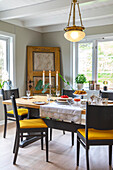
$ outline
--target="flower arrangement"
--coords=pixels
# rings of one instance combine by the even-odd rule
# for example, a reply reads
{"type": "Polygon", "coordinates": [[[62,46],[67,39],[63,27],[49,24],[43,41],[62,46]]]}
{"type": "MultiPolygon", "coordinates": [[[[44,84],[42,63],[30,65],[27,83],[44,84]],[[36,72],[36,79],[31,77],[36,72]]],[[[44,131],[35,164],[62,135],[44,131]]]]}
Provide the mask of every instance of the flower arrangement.
{"type": "Polygon", "coordinates": [[[3,89],[5,82],[6,84],[9,79],[9,75],[7,71],[3,71],[2,76],[2,81],[0,83],[0,89],[2,89],[2,87],[3,89]]]}

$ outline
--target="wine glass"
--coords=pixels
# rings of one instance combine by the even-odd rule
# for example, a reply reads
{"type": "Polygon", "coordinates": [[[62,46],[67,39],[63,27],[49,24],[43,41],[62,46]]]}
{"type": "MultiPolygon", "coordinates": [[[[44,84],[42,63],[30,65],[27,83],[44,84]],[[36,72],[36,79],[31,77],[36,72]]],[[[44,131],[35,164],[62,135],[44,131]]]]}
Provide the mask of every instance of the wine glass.
{"type": "Polygon", "coordinates": [[[27,89],[26,94],[29,100],[30,95],[30,91],[28,90],[27,89]]]}

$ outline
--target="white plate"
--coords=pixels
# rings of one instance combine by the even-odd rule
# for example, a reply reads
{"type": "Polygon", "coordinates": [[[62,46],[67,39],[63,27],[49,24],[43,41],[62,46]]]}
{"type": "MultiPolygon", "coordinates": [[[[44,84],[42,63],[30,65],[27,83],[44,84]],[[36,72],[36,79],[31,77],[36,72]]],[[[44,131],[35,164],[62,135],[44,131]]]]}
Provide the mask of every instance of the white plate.
{"type": "Polygon", "coordinates": [[[67,102],[68,104],[68,101],[66,100],[57,100],[58,103],[63,103],[67,102]]]}
{"type": "Polygon", "coordinates": [[[47,103],[43,101],[36,101],[32,103],[39,105],[43,105],[47,103]]]}
{"type": "Polygon", "coordinates": [[[32,96],[26,97],[28,96],[24,96],[20,98],[25,99],[32,99],[33,97],[32,96]]]}
{"type": "Polygon", "coordinates": [[[73,95],[78,96],[87,96],[87,94],[74,94],[73,92],[73,95]]]}
{"type": "Polygon", "coordinates": [[[111,103],[113,103],[113,100],[108,100],[108,104],[111,103]]]}

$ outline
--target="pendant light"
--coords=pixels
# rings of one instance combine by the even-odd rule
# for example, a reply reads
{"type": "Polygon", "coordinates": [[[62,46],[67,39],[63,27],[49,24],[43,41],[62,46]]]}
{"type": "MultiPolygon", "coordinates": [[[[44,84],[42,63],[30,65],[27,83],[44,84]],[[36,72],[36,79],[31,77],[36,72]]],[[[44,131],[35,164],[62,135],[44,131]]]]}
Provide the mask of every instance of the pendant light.
{"type": "Polygon", "coordinates": [[[79,4],[77,1],[78,0],[72,0],[70,12],[69,17],[68,24],[66,28],[63,30],[65,31],[64,36],[67,40],[73,42],[77,42],[81,40],[85,37],[85,31],[84,33],[85,27],[84,29],[81,16],[79,4]],[[78,6],[78,10],[80,19],[81,26],[76,26],[75,23],[75,9],[76,5],[78,6]],[[70,25],[70,21],[72,10],[73,8],[73,26],[68,26],[70,25]]]}

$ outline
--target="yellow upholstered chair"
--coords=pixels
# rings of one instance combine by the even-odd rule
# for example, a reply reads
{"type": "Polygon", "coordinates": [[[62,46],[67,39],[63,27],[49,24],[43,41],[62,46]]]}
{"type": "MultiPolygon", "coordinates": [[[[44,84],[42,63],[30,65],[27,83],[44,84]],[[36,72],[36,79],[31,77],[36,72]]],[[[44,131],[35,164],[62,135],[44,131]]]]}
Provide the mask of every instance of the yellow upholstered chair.
{"type": "Polygon", "coordinates": [[[89,105],[87,101],[86,114],[86,124],[85,129],[78,129],[77,132],[77,166],[79,166],[79,157],[80,143],[83,145],[86,150],[86,156],[87,170],[89,170],[89,147],[93,145],[108,145],[109,147],[109,164],[111,167],[112,158],[112,154],[113,136],[113,105],[109,106],[110,105],[89,105]]]}
{"type": "MultiPolygon", "coordinates": [[[[7,111],[7,107],[5,103],[4,105],[4,109],[5,117],[4,132],[3,136],[5,139],[6,135],[7,123],[7,120],[10,120],[15,121],[13,110],[7,111]]],[[[2,90],[3,98],[3,100],[9,100],[12,94],[16,95],[15,96],[15,98],[19,98],[19,92],[18,88],[16,89],[6,90],[2,90]]],[[[18,114],[19,120],[24,120],[22,119],[27,118],[28,113],[28,109],[22,108],[18,108],[18,114]]]]}
{"type": "Polygon", "coordinates": [[[15,97],[13,96],[11,96],[12,104],[13,109],[15,117],[16,117],[16,133],[15,142],[14,146],[13,153],[15,153],[13,163],[14,165],[16,162],[17,157],[18,153],[19,145],[19,140],[21,136],[22,133],[23,135],[23,137],[35,136],[39,136],[41,139],[41,148],[43,151],[43,137],[47,138],[46,139],[46,160],[48,163],[48,126],[46,124],[41,118],[37,119],[33,119],[19,120],[18,115],[18,113],[16,105],[15,97]],[[30,132],[36,132],[34,133],[30,134],[32,133],[30,132]],[[38,134],[36,133],[37,131],[38,133],[38,134]],[[26,134],[27,132],[27,136],[26,134]]]}

